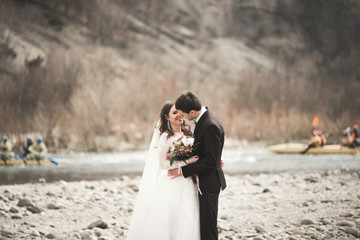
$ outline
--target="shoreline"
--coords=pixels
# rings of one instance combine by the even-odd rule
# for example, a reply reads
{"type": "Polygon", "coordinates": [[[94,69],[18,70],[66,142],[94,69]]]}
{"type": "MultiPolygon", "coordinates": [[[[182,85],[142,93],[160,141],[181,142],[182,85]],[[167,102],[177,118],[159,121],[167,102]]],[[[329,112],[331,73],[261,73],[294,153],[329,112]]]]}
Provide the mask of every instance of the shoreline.
{"type": "MultiPolygon", "coordinates": [[[[56,176],[44,177],[40,176],[40,174],[38,178],[33,177],[30,179],[25,178],[20,180],[15,180],[16,176],[12,173],[10,174],[11,180],[5,180],[0,177],[0,186],[22,185],[31,184],[36,184],[38,183],[49,184],[61,182],[76,183],[87,181],[85,182],[108,181],[116,181],[120,180],[123,176],[131,178],[141,178],[143,172],[125,172],[123,173],[100,173],[92,174],[90,173],[67,178],[62,175],[56,176]]],[[[315,171],[262,171],[260,172],[246,171],[243,172],[224,172],[228,176],[239,177],[245,175],[251,176],[253,177],[264,174],[272,175],[289,173],[287,174],[310,174],[315,171]]],[[[329,170],[317,170],[316,173],[321,175],[338,174],[352,174],[360,172],[359,170],[342,168],[343,169],[329,170]]]]}
{"type": "MultiPolygon", "coordinates": [[[[355,239],[360,236],[360,172],[348,172],[339,170],[324,172],[292,172],[272,173],[226,174],[228,188],[220,194],[218,219],[219,239],[293,239],[355,239]]],[[[116,179],[68,182],[62,180],[51,183],[46,182],[8,185],[0,185],[0,233],[1,239],[114,239],[125,239],[136,198],[141,175],[131,176],[123,175],[116,179]]]]}

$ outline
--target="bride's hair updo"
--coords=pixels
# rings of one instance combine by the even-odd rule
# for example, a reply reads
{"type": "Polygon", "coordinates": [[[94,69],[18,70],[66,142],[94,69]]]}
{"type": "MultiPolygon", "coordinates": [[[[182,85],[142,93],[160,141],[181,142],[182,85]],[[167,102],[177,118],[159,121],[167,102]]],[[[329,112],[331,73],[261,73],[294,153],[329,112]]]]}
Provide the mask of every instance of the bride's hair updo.
{"type": "MultiPolygon", "coordinates": [[[[168,124],[167,116],[168,118],[170,111],[170,110],[175,104],[175,102],[173,101],[167,101],[163,106],[160,113],[160,125],[159,129],[161,133],[167,132],[169,137],[173,136],[174,134],[171,128],[169,128],[170,124],[168,124]]],[[[181,126],[181,129],[186,136],[192,135],[191,129],[189,124],[185,123],[185,121],[184,121],[181,126]]]]}

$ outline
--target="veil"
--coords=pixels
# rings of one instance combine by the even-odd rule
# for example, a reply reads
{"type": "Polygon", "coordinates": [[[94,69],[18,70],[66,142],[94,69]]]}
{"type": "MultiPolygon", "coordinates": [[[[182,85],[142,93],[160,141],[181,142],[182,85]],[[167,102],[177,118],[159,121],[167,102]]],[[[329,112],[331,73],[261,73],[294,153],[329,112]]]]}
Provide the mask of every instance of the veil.
{"type": "Polygon", "coordinates": [[[133,214],[131,218],[127,239],[137,239],[133,236],[137,236],[136,230],[142,229],[144,223],[142,214],[150,208],[149,201],[152,197],[153,192],[156,181],[159,175],[161,170],[159,162],[159,152],[158,147],[161,133],[159,129],[160,125],[160,119],[156,125],[155,130],[154,128],[152,139],[149,148],[140,184],[138,195],[136,200],[133,214]]]}
{"type": "Polygon", "coordinates": [[[143,171],[142,177],[139,190],[139,194],[140,196],[140,192],[146,191],[151,188],[156,180],[160,172],[159,156],[158,143],[159,145],[160,135],[160,131],[159,129],[160,125],[160,121],[159,119],[154,129],[152,139],[149,148],[148,153],[143,171]]]}

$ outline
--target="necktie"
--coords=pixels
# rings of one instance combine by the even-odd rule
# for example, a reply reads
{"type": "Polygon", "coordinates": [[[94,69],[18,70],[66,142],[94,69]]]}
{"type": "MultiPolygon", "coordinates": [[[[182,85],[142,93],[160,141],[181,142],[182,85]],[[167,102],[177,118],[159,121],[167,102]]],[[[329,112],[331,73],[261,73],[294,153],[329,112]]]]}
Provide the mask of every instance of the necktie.
{"type": "Polygon", "coordinates": [[[194,124],[196,125],[197,123],[196,119],[193,119],[194,124]]]}

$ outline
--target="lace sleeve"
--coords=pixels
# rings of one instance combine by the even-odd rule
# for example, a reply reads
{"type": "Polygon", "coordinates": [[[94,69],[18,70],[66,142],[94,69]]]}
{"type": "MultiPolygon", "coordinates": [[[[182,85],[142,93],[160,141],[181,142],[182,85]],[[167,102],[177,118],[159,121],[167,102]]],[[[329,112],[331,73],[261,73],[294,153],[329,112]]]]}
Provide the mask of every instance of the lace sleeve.
{"type": "Polygon", "coordinates": [[[172,165],[170,167],[170,162],[167,158],[167,153],[169,150],[171,146],[172,142],[171,138],[168,138],[168,134],[167,133],[163,133],[160,137],[158,148],[159,148],[159,163],[161,168],[164,169],[169,169],[181,167],[186,165],[187,164],[183,161],[174,161],[172,165]]]}

